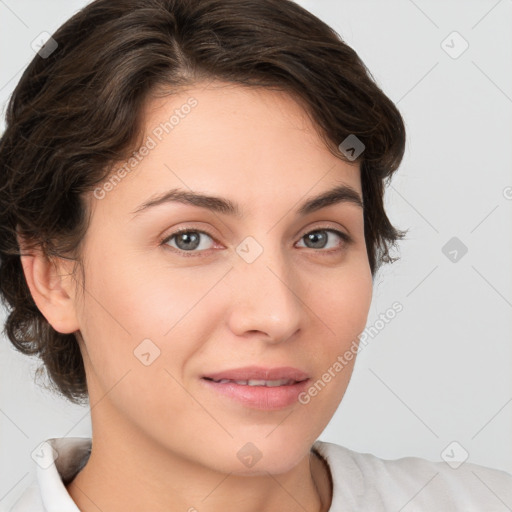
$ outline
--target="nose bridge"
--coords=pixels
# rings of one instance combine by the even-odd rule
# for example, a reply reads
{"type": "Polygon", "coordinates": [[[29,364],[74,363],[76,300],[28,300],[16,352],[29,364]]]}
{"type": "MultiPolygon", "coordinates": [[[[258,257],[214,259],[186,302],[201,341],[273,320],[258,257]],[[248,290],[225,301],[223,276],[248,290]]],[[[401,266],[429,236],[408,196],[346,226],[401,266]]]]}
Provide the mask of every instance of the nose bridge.
{"type": "Polygon", "coordinates": [[[270,244],[269,240],[274,237],[268,235],[264,245],[252,237],[248,237],[237,246],[238,259],[231,277],[231,286],[234,286],[233,295],[235,299],[230,319],[231,329],[240,336],[249,331],[258,331],[267,335],[269,339],[277,342],[282,341],[293,335],[300,325],[300,320],[303,315],[303,304],[298,295],[297,290],[300,284],[297,276],[294,272],[290,259],[279,243],[270,244]]]}

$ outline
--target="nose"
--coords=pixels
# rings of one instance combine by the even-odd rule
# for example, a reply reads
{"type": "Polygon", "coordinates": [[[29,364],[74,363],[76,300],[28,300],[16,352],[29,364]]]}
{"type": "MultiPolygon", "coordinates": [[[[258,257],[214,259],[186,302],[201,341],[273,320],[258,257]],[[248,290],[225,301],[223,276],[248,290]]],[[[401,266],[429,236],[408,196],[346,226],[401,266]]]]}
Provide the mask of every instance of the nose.
{"type": "Polygon", "coordinates": [[[232,305],[228,318],[229,327],[236,336],[257,338],[270,343],[280,343],[292,337],[301,327],[301,322],[306,321],[307,315],[305,309],[304,297],[301,297],[301,284],[297,274],[293,269],[280,251],[276,250],[271,256],[268,251],[264,251],[262,255],[251,263],[241,260],[237,262],[234,269],[230,272],[228,283],[231,291],[232,305]]]}

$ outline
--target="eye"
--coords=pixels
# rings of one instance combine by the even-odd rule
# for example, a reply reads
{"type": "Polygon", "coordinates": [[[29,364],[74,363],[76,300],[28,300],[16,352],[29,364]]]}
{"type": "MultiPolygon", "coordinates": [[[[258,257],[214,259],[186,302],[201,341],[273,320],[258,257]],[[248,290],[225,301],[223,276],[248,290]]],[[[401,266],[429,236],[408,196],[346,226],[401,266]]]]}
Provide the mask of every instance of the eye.
{"type": "MultiPolygon", "coordinates": [[[[189,228],[184,228],[176,231],[161,241],[161,245],[167,245],[177,252],[179,252],[186,256],[193,256],[212,248],[208,246],[208,239],[214,242],[214,237],[205,231],[189,228]]],[[[332,249],[321,251],[329,254],[343,249],[344,245],[349,243],[353,240],[346,233],[330,228],[318,228],[303,235],[300,239],[307,242],[306,248],[317,249],[332,249]],[[342,240],[342,244],[334,242],[334,246],[328,247],[329,239],[337,237],[342,240]],[[337,235],[334,237],[329,237],[329,235],[337,235]]]]}
{"type": "Polygon", "coordinates": [[[187,252],[200,252],[209,248],[205,247],[204,240],[205,236],[211,240],[213,240],[212,236],[205,232],[189,228],[185,228],[177,231],[163,240],[161,244],[167,244],[180,251],[187,252]],[[170,244],[175,240],[175,245],[170,244]],[[199,248],[199,251],[194,250],[199,248]]]}
{"type": "MultiPolygon", "coordinates": [[[[306,240],[307,244],[306,247],[316,249],[328,249],[341,250],[345,244],[351,243],[351,238],[346,233],[330,228],[319,228],[304,234],[301,238],[301,240],[306,240]],[[330,247],[326,247],[326,245],[329,240],[329,234],[334,234],[343,241],[341,244],[336,244],[330,247]]],[[[331,251],[323,251],[326,252],[333,252],[331,251]]]]}

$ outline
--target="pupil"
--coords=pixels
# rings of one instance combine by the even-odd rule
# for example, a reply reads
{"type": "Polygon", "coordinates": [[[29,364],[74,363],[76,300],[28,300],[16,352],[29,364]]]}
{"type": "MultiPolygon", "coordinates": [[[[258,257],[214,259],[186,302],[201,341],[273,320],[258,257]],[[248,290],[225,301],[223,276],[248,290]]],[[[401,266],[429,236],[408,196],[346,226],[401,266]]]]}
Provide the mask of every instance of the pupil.
{"type": "Polygon", "coordinates": [[[308,238],[315,246],[316,247],[321,247],[323,246],[322,242],[325,243],[325,232],[321,231],[317,232],[308,234],[308,238]],[[320,240],[320,243],[317,242],[320,240]]]}
{"type": "Polygon", "coordinates": [[[192,248],[196,248],[198,245],[198,240],[199,238],[197,234],[183,233],[178,238],[177,244],[180,245],[180,243],[184,241],[184,248],[191,248],[192,244],[192,248]]]}

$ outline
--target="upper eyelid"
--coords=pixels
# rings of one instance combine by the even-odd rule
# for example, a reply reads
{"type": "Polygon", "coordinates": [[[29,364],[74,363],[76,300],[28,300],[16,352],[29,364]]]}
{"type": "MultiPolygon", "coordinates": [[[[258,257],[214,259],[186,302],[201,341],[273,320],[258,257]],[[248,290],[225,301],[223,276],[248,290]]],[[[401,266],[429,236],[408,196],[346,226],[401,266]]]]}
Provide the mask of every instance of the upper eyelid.
{"type": "MultiPolygon", "coordinates": [[[[214,241],[218,243],[217,237],[204,228],[201,228],[193,226],[188,226],[186,227],[178,228],[171,233],[167,235],[162,239],[161,243],[164,244],[168,242],[173,238],[178,235],[185,232],[197,232],[208,235],[214,241]]],[[[352,236],[340,228],[326,225],[320,225],[320,226],[309,228],[304,229],[299,237],[299,240],[308,233],[316,231],[322,231],[322,230],[335,232],[339,232],[347,237],[348,241],[352,241],[352,236]]],[[[194,251],[197,252],[203,252],[201,251],[194,251]]]]}

